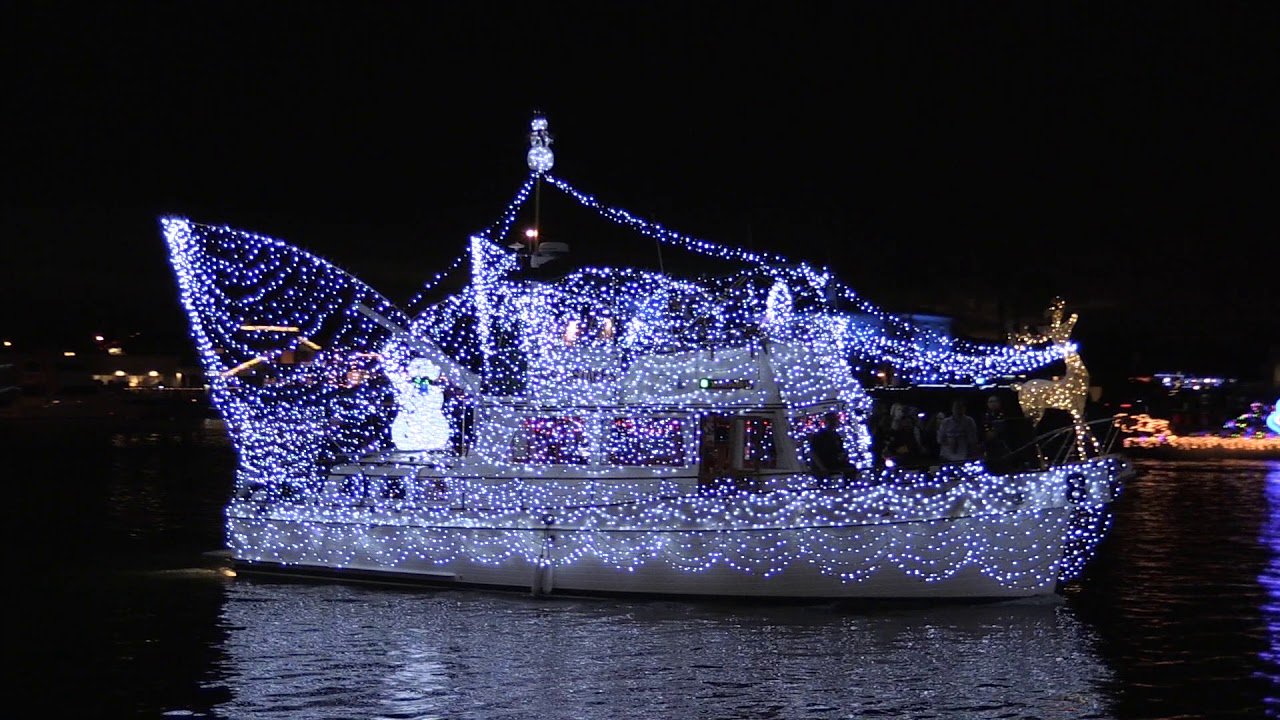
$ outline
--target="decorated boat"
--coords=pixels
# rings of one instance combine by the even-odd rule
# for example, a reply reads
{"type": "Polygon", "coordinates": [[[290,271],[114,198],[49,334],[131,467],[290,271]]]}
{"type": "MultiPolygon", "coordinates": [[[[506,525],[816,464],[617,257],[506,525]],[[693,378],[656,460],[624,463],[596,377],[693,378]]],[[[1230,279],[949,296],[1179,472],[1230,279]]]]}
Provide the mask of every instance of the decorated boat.
{"type": "Polygon", "coordinates": [[[1170,421],[1142,413],[1120,413],[1115,416],[1114,423],[1121,433],[1123,451],[1127,456],[1168,460],[1219,460],[1223,459],[1280,460],[1280,399],[1268,406],[1261,402],[1251,402],[1247,411],[1228,421],[1216,432],[1178,433],[1170,421]]]}
{"type": "Polygon", "coordinates": [[[1046,331],[1004,345],[966,342],[873,306],[823,267],[692,238],[603,203],[550,173],[554,160],[545,117],[531,125],[527,177],[497,222],[470,238],[459,258],[424,287],[425,309],[409,313],[328,261],[274,238],[177,217],[162,218],[162,228],[198,352],[239,459],[226,515],[227,554],[239,570],[556,594],[785,598],[1013,598],[1051,593],[1080,573],[1110,526],[1110,509],[1130,468],[1124,457],[1106,453],[1082,417],[1088,376],[1069,336],[1074,319],[1055,304],[1046,331]],[[980,388],[1006,377],[1029,418],[1055,409],[1070,418],[1064,452],[994,469],[978,455],[895,466],[875,453],[873,384],[888,369],[900,387],[980,388]],[[568,247],[539,239],[539,197],[553,190],[659,244],[707,256],[721,272],[696,278],[626,267],[583,267],[547,274],[568,247]],[[825,463],[814,455],[819,435],[836,444],[825,463]],[[1057,379],[1026,379],[1047,366],[1068,369],[1057,379]],[[461,276],[459,291],[444,293],[447,279],[461,276]]]}

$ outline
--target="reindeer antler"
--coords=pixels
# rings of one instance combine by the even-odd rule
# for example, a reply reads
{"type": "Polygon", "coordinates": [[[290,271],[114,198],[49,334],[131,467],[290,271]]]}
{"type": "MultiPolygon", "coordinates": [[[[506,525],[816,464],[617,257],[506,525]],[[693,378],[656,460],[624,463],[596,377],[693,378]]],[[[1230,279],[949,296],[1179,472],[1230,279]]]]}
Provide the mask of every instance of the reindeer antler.
{"type": "Polygon", "coordinates": [[[1036,344],[1045,340],[1044,336],[1034,332],[1027,326],[1023,326],[1023,328],[1017,331],[1011,331],[1009,334],[1009,342],[1019,349],[1022,349],[1028,346],[1036,344]]]}
{"type": "Polygon", "coordinates": [[[1073,313],[1064,322],[1065,300],[1060,297],[1055,297],[1047,313],[1050,323],[1047,335],[1049,339],[1058,344],[1065,343],[1070,337],[1075,324],[1078,319],[1078,314],[1073,313]]]}
{"type": "Polygon", "coordinates": [[[1065,300],[1059,296],[1055,296],[1052,301],[1048,309],[1045,313],[1045,317],[1049,319],[1051,327],[1056,327],[1061,324],[1063,315],[1065,308],[1065,300]]]}
{"type": "Polygon", "coordinates": [[[1065,300],[1060,297],[1055,297],[1043,314],[1049,323],[1040,330],[1034,330],[1027,326],[1009,333],[1009,342],[1020,349],[1028,346],[1046,342],[1061,344],[1068,340],[1078,318],[1077,314],[1072,314],[1064,322],[1065,300]]]}

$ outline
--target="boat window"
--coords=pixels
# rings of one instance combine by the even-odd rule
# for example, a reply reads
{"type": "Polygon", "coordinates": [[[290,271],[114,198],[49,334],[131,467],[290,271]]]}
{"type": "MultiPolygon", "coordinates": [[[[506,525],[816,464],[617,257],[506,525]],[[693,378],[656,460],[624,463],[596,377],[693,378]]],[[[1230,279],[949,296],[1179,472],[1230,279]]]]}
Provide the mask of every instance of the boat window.
{"type": "Polygon", "coordinates": [[[776,466],[776,451],[773,433],[773,421],[767,418],[757,417],[743,418],[743,467],[751,467],[772,468],[776,466]]]}
{"type": "Polygon", "coordinates": [[[582,417],[539,417],[523,419],[521,428],[513,439],[512,461],[544,464],[587,464],[587,450],[586,425],[582,417]]]}
{"type": "Polygon", "coordinates": [[[607,440],[608,462],[615,465],[652,466],[682,465],[684,461],[684,442],[683,423],[679,418],[667,417],[641,417],[637,418],[622,417],[614,419],[610,426],[607,440]]]}

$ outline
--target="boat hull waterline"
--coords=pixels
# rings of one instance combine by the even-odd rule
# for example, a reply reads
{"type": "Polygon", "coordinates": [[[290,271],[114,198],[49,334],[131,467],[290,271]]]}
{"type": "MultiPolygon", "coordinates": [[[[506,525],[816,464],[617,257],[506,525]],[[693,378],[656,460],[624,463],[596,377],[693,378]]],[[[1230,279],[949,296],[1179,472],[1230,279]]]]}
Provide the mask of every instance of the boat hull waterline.
{"type": "MultiPolygon", "coordinates": [[[[813,492],[736,493],[719,500],[731,516],[753,515],[762,504],[780,512],[771,525],[698,521],[680,512],[681,498],[661,498],[618,504],[630,519],[658,516],[671,518],[668,525],[608,522],[600,512],[583,516],[580,506],[470,510],[458,505],[430,508],[399,502],[371,503],[357,523],[322,502],[291,507],[249,501],[232,503],[227,513],[230,554],[239,570],[530,592],[536,595],[708,596],[806,599],[1017,598],[1051,594],[1085,564],[1110,525],[1110,507],[1130,466],[1121,458],[1109,456],[1046,471],[1014,475],[995,498],[989,488],[967,487],[963,479],[944,489],[926,485],[925,493],[937,493],[931,516],[910,517],[908,509],[886,513],[884,492],[876,503],[866,503],[867,488],[822,487],[813,492]],[[848,524],[833,524],[811,514],[786,514],[792,496],[795,506],[845,506],[848,524]],[[575,516],[577,523],[557,524],[556,514],[575,516]]],[[[437,478],[424,478],[422,485],[438,485],[437,478]]]]}

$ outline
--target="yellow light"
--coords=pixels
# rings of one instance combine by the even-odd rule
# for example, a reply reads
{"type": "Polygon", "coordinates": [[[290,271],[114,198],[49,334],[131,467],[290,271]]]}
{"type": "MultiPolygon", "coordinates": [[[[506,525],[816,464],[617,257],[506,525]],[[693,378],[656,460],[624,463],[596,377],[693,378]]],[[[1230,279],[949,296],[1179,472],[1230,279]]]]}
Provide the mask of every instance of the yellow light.
{"type": "Polygon", "coordinates": [[[1149,448],[1169,447],[1178,449],[1197,450],[1225,449],[1264,452],[1280,451],[1280,438],[1256,438],[1234,437],[1161,435],[1157,436],[1126,438],[1123,443],[1124,447],[1149,448]]]}
{"type": "Polygon", "coordinates": [[[117,377],[123,377],[127,374],[122,370],[116,370],[113,374],[117,377]]]}
{"type": "Polygon", "coordinates": [[[98,342],[102,342],[104,340],[104,336],[100,335],[94,335],[94,340],[98,342]]]}
{"type": "Polygon", "coordinates": [[[265,361],[265,357],[256,357],[224,372],[222,376],[227,377],[235,375],[244,370],[258,363],[265,361]]]}
{"type": "Polygon", "coordinates": [[[107,351],[109,355],[122,355],[123,353],[122,348],[116,347],[110,347],[107,351]]]}
{"type": "Polygon", "coordinates": [[[322,347],[305,337],[300,337],[300,342],[305,345],[311,349],[318,350],[322,349],[322,347]]]}
{"type": "Polygon", "coordinates": [[[6,340],[4,341],[3,342],[3,346],[6,347],[12,347],[12,342],[7,340],[6,340]]]}
{"type": "Polygon", "coordinates": [[[278,332],[298,332],[300,328],[293,326],[261,325],[241,325],[239,329],[243,331],[278,332]]]}
{"type": "Polygon", "coordinates": [[[147,373],[149,377],[158,377],[159,375],[158,371],[152,370],[147,373]]]}
{"type": "Polygon", "coordinates": [[[73,351],[64,351],[63,354],[64,357],[73,357],[77,354],[73,351]]]}

